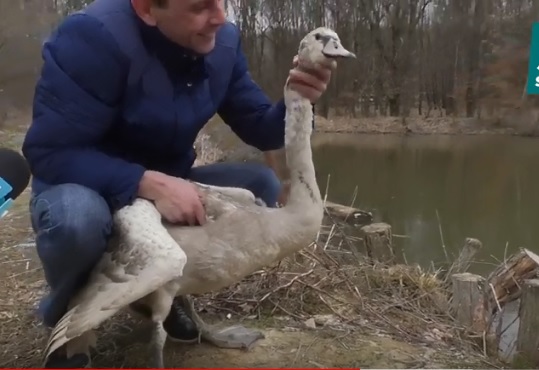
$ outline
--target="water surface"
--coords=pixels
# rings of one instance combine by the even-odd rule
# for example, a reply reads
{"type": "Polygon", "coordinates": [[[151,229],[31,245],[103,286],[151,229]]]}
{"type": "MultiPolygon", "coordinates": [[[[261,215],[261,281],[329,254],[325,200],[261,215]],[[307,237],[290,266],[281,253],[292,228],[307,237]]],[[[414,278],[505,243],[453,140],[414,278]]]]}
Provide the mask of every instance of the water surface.
{"type": "Polygon", "coordinates": [[[457,254],[466,237],[478,238],[484,245],[477,257],[484,263],[474,263],[472,270],[479,273],[488,273],[493,268],[492,264],[523,246],[539,253],[536,243],[539,239],[539,143],[538,139],[504,136],[421,136],[326,134],[317,134],[313,137],[314,157],[321,191],[325,192],[327,178],[330,174],[328,199],[349,205],[357,186],[356,206],[373,212],[377,221],[383,221],[392,225],[394,233],[407,236],[395,239],[408,260],[427,265],[432,261],[445,261],[444,244],[449,253],[457,254]]]}

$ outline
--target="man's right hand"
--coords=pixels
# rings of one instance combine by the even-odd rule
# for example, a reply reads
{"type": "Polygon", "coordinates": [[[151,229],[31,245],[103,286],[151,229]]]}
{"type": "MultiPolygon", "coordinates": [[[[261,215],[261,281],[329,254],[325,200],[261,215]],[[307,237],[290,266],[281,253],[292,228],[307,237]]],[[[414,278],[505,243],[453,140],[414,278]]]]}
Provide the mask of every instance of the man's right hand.
{"type": "Polygon", "coordinates": [[[166,220],[173,223],[184,223],[191,226],[204,224],[206,220],[205,210],[196,186],[192,183],[183,179],[171,176],[155,171],[146,171],[141,180],[139,186],[139,196],[148,199],[153,200],[157,209],[166,220]]]}

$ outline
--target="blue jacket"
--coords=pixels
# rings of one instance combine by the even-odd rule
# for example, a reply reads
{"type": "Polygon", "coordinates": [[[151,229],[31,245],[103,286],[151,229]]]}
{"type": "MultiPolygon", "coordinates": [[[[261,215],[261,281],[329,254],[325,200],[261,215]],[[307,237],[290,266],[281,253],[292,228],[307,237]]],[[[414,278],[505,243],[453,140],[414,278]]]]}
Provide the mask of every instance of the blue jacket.
{"type": "Polygon", "coordinates": [[[32,187],[36,195],[54,184],[77,183],[93,189],[102,195],[114,210],[132,202],[137,194],[139,182],[145,170],[150,169],[181,177],[187,177],[195,159],[193,144],[198,132],[217,112],[243,141],[261,150],[277,149],[284,145],[284,124],[285,106],[282,99],[274,105],[250,77],[245,56],[242,51],[239,30],[231,23],[225,24],[218,33],[215,49],[206,57],[198,57],[169,41],[155,28],[147,26],[134,13],[129,0],[96,0],[82,11],[68,16],[44,44],[42,54],[44,63],[35,91],[32,122],[23,143],[23,152],[30,165],[34,177],[32,187]]]}

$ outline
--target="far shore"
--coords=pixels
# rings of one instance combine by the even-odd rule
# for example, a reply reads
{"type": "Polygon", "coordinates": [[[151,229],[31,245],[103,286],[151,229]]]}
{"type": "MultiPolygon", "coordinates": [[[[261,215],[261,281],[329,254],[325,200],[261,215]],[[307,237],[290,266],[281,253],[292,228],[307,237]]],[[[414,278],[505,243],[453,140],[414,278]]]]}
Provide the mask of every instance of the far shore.
{"type": "Polygon", "coordinates": [[[353,134],[357,133],[380,134],[425,135],[501,135],[524,136],[539,136],[539,125],[529,121],[514,121],[514,127],[503,121],[485,120],[479,120],[471,118],[433,117],[429,118],[419,117],[404,118],[400,117],[362,117],[358,118],[336,117],[325,118],[320,116],[315,116],[315,132],[322,133],[344,133],[353,134]]]}

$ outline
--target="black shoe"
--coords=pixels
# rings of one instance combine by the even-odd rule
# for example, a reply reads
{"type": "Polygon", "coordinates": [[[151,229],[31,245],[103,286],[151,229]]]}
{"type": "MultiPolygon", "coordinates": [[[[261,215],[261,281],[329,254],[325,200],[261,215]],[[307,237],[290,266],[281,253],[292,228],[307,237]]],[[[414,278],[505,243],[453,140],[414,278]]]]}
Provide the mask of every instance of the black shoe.
{"type": "MultiPolygon", "coordinates": [[[[173,341],[185,343],[193,343],[198,341],[199,331],[195,324],[185,312],[183,305],[182,298],[177,296],[174,300],[169,314],[164,322],[164,326],[169,338],[173,341]]],[[[145,305],[137,303],[130,304],[130,308],[147,319],[151,319],[151,309],[145,305]]]]}
{"type": "Polygon", "coordinates": [[[170,313],[164,322],[164,327],[169,337],[173,341],[187,343],[193,343],[199,340],[199,332],[197,326],[186,313],[183,306],[182,297],[176,297],[173,301],[170,313]]]}
{"type": "Polygon", "coordinates": [[[90,368],[90,358],[85,354],[76,354],[69,358],[68,359],[63,349],[58,349],[49,356],[43,368],[90,368]]]}

